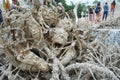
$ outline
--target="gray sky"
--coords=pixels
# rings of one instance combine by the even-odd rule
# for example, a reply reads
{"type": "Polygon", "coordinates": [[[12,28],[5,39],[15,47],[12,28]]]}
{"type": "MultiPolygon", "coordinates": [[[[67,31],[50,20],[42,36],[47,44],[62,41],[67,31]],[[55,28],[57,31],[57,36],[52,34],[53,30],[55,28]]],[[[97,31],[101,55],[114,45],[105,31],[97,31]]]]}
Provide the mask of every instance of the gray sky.
{"type": "MultiPolygon", "coordinates": [[[[92,4],[94,0],[66,0],[67,4],[68,4],[72,3],[69,1],[71,1],[75,4],[79,2],[84,3],[89,2],[89,4],[92,4]]],[[[0,0],[0,4],[2,4],[2,0],[0,0]]],[[[9,1],[11,2],[12,0],[9,1]]]]}
{"type": "MultiPolygon", "coordinates": [[[[79,1],[83,3],[90,2],[88,3],[92,3],[94,0],[66,0],[67,3],[70,4],[70,1],[73,1],[75,3],[79,2],[79,1]]],[[[2,0],[0,0],[0,5],[2,2],[2,0]]],[[[10,1],[11,1],[12,0],[10,0],[10,1]]]]}
{"type": "Polygon", "coordinates": [[[71,1],[76,4],[77,3],[79,2],[84,3],[89,2],[89,4],[92,4],[94,0],[70,0],[66,0],[67,4],[70,4],[70,1],[71,1]]]}

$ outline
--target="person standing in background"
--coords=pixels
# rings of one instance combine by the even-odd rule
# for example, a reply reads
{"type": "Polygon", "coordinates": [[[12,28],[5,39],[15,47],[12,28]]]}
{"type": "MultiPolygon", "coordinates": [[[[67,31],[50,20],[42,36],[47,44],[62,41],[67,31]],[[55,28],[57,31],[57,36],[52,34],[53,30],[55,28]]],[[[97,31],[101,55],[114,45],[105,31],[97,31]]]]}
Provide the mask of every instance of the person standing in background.
{"type": "Polygon", "coordinates": [[[20,5],[18,1],[19,0],[12,0],[12,3],[10,7],[10,10],[15,9],[17,9],[18,10],[20,5]]]}
{"type": "Polygon", "coordinates": [[[64,18],[65,16],[65,9],[60,1],[57,6],[57,9],[58,15],[60,18],[64,18]]]}
{"type": "Polygon", "coordinates": [[[53,2],[50,0],[44,0],[44,3],[42,4],[49,6],[51,5],[49,4],[53,2]]]}
{"type": "Polygon", "coordinates": [[[3,6],[6,12],[8,12],[10,9],[10,4],[9,0],[3,0],[3,6]]]}
{"type": "Polygon", "coordinates": [[[26,1],[29,8],[32,8],[33,2],[32,0],[28,0],[30,1],[26,1]]]}
{"type": "Polygon", "coordinates": [[[90,6],[89,11],[89,19],[92,23],[94,19],[94,11],[92,6],[90,6]]]}
{"type": "Polygon", "coordinates": [[[59,2],[57,8],[59,13],[61,13],[65,12],[65,8],[63,6],[61,2],[59,2]]]}
{"type": "Polygon", "coordinates": [[[113,2],[111,4],[111,8],[112,16],[114,16],[115,8],[116,4],[115,0],[113,0],[113,2]]]}
{"type": "Polygon", "coordinates": [[[95,18],[95,10],[94,6],[92,6],[93,10],[93,22],[95,18]]]}
{"type": "Polygon", "coordinates": [[[102,8],[101,7],[101,3],[99,1],[95,10],[96,16],[96,21],[99,22],[100,22],[101,18],[101,12],[102,8]]]}
{"type": "Polygon", "coordinates": [[[109,8],[107,2],[106,2],[103,8],[104,9],[103,13],[103,17],[102,20],[106,19],[104,20],[106,20],[108,15],[109,8]]]}
{"type": "Polygon", "coordinates": [[[0,8],[0,26],[3,21],[2,10],[0,8]]]}

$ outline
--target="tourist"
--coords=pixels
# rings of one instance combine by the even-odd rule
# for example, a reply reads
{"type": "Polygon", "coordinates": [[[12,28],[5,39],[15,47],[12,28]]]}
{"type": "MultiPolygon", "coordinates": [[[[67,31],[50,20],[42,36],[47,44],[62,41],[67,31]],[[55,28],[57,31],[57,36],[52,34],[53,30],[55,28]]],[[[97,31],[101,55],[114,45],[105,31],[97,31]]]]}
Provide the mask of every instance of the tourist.
{"type": "Polygon", "coordinates": [[[63,6],[61,2],[59,2],[57,8],[59,13],[61,13],[65,12],[65,8],[63,6]]]}
{"type": "Polygon", "coordinates": [[[57,6],[58,17],[62,19],[63,18],[65,17],[65,9],[60,1],[57,6]]]}
{"type": "Polygon", "coordinates": [[[113,17],[114,15],[116,3],[115,0],[113,0],[113,2],[111,4],[111,10],[113,17]]]}
{"type": "Polygon", "coordinates": [[[94,22],[95,14],[95,12],[94,14],[95,10],[94,6],[92,6],[93,10],[93,20],[94,22]]]}
{"type": "Polygon", "coordinates": [[[51,0],[44,0],[44,3],[43,4],[48,6],[49,8],[50,6],[51,0]]]}
{"type": "Polygon", "coordinates": [[[33,2],[34,1],[30,0],[27,4],[28,4],[29,8],[32,8],[33,2]]]}
{"type": "Polygon", "coordinates": [[[106,20],[108,15],[109,8],[107,2],[106,2],[103,8],[104,9],[103,13],[103,17],[102,20],[106,19],[104,20],[106,20]]]}
{"type": "Polygon", "coordinates": [[[19,0],[12,0],[12,2],[10,10],[14,9],[19,10],[20,6],[19,8],[20,5],[18,1],[19,0]]]}
{"type": "Polygon", "coordinates": [[[3,0],[3,6],[6,12],[8,12],[10,9],[10,4],[9,0],[3,0]]]}
{"type": "Polygon", "coordinates": [[[92,6],[90,6],[89,11],[89,20],[92,22],[94,19],[94,10],[92,6]]]}
{"type": "Polygon", "coordinates": [[[95,10],[96,16],[96,21],[99,22],[100,22],[101,18],[101,12],[102,8],[101,7],[101,3],[99,1],[95,10]]]}
{"type": "Polygon", "coordinates": [[[3,22],[2,11],[0,8],[0,24],[3,22]]]}

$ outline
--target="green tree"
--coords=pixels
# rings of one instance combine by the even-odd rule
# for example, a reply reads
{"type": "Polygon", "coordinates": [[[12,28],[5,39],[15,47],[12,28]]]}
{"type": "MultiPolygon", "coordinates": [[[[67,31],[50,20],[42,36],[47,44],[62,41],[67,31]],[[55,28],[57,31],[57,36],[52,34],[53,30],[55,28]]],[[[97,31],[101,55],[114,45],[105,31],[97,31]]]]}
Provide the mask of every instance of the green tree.
{"type": "Polygon", "coordinates": [[[81,15],[81,12],[85,13],[83,14],[86,15],[87,10],[86,12],[87,8],[88,7],[84,4],[82,4],[80,3],[77,10],[77,14],[80,19],[81,15]]]}
{"type": "Polygon", "coordinates": [[[65,0],[61,0],[61,4],[62,3],[64,7],[66,12],[70,11],[70,10],[74,9],[74,5],[75,6],[72,1],[71,4],[73,5],[67,5],[65,0]]]}
{"type": "MultiPolygon", "coordinates": [[[[80,3],[77,10],[77,14],[80,19],[81,15],[81,12],[85,13],[83,14],[86,15],[88,7],[87,7],[85,3],[80,3]]],[[[74,9],[75,5],[72,1],[71,4],[71,5],[66,4],[66,0],[61,0],[61,4],[62,3],[64,7],[66,12],[68,12],[74,9]]]]}
{"type": "Polygon", "coordinates": [[[100,1],[96,0],[92,3],[95,4],[96,4],[100,1]]]}

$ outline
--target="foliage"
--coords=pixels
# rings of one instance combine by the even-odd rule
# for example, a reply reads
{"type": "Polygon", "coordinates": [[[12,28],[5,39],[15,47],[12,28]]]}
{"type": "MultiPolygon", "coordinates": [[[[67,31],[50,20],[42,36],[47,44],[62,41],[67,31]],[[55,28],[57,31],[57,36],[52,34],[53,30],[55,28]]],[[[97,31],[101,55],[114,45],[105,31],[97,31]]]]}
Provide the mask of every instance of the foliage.
{"type": "Polygon", "coordinates": [[[83,15],[84,17],[87,13],[87,9],[88,9],[86,5],[85,4],[81,4],[81,2],[78,7],[77,13],[78,17],[79,17],[83,16],[81,15],[82,11],[84,15],[83,15]]]}
{"type": "Polygon", "coordinates": [[[64,7],[66,12],[70,11],[70,10],[74,9],[74,5],[75,6],[72,1],[71,4],[73,5],[67,5],[65,0],[61,0],[61,4],[62,3],[64,7]]]}
{"type": "Polygon", "coordinates": [[[92,3],[95,4],[96,4],[100,1],[96,0],[92,3]]]}
{"type": "MultiPolygon", "coordinates": [[[[82,11],[84,15],[82,16],[86,16],[87,13],[88,15],[88,10],[90,6],[86,6],[86,4],[84,3],[80,3],[77,10],[77,14],[80,19],[82,11]]],[[[66,0],[61,0],[61,4],[62,3],[64,7],[66,12],[70,12],[69,11],[74,9],[75,5],[71,0],[71,5],[66,4],[66,0]]],[[[99,1],[97,0],[95,0],[94,3],[95,4],[99,1]]]]}

